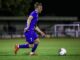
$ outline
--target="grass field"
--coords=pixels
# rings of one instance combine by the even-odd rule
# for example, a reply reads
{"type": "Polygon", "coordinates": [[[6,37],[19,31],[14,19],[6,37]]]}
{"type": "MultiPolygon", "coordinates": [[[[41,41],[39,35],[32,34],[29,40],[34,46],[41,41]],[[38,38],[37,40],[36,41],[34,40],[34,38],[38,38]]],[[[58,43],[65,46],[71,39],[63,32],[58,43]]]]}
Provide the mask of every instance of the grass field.
{"type": "Polygon", "coordinates": [[[43,39],[40,39],[41,41],[37,50],[37,54],[39,55],[35,56],[28,56],[27,52],[28,53],[31,49],[20,49],[17,55],[14,55],[14,45],[17,43],[21,44],[25,43],[25,39],[0,39],[0,60],[80,60],[80,39],[79,38],[75,39],[77,38],[47,38],[43,39]],[[59,48],[62,48],[63,47],[67,49],[67,55],[65,56],[58,56],[58,52],[59,48]]]}

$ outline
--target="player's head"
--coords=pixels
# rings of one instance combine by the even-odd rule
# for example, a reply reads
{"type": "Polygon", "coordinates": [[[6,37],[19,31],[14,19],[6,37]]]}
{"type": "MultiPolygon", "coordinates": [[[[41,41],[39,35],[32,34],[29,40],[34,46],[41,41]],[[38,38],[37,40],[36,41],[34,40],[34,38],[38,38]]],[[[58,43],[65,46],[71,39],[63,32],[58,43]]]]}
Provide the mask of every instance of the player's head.
{"type": "Polygon", "coordinates": [[[37,9],[40,14],[42,11],[42,3],[40,3],[36,2],[34,5],[35,9],[37,9]]]}

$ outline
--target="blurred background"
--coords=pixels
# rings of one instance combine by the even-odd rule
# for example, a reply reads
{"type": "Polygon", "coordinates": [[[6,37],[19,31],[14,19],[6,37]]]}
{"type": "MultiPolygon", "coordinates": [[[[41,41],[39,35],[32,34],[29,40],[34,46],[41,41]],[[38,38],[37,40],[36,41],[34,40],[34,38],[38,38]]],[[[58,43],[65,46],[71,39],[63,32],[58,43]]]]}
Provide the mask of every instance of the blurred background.
{"type": "Polygon", "coordinates": [[[38,26],[46,33],[47,37],[80,37],[80,16],[78,6],[79,6],[77,2],[75,1],[59,1],[53,0],[55,1],[51,0],[50,1],[48,0],[43,1],[45,0],[0,0],[0,38],[20,38],[24,37],[23,31],[24,29],[27,18],[30,12],[34,10],[34,3],[37,2],[41,2],[43,5],[43,10],[41,14],[39,15],[40,17],[39,16],[38,26]]]}

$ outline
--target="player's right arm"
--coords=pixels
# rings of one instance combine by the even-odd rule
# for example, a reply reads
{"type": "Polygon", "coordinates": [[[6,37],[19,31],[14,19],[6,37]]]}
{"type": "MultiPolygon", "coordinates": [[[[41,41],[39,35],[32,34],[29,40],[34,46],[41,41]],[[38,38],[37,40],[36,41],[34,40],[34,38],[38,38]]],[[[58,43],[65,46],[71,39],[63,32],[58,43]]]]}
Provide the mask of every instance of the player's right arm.
{"type": "Polygon", "coordinates": [[[45,37],[46,36],[44,32],[40,30],[40,29],[37,25],[35,28],[36,32],[37,31],[43,36],[41,37],[45,37]]]}
{"type": "Polygon", "coordinates": [[[27,20],[27,26],[28,27],[24,28],[24,32],[25,32],[29,29],[31,21],[33,18],[33,16],[29,16],[27,20]]]}

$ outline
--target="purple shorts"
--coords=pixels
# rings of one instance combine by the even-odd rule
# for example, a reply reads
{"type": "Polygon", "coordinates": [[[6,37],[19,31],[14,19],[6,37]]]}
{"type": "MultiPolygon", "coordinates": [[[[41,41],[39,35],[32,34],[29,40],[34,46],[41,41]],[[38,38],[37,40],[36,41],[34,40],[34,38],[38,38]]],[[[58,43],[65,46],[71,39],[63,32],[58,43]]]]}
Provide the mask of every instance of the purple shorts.
{"type": "Polygon", "coordinates": [[[29,44],[33,44],[36,39],[38,38],[38,34],[34,31],[28,31],[24,33],[26,40],[29,44]]]}

